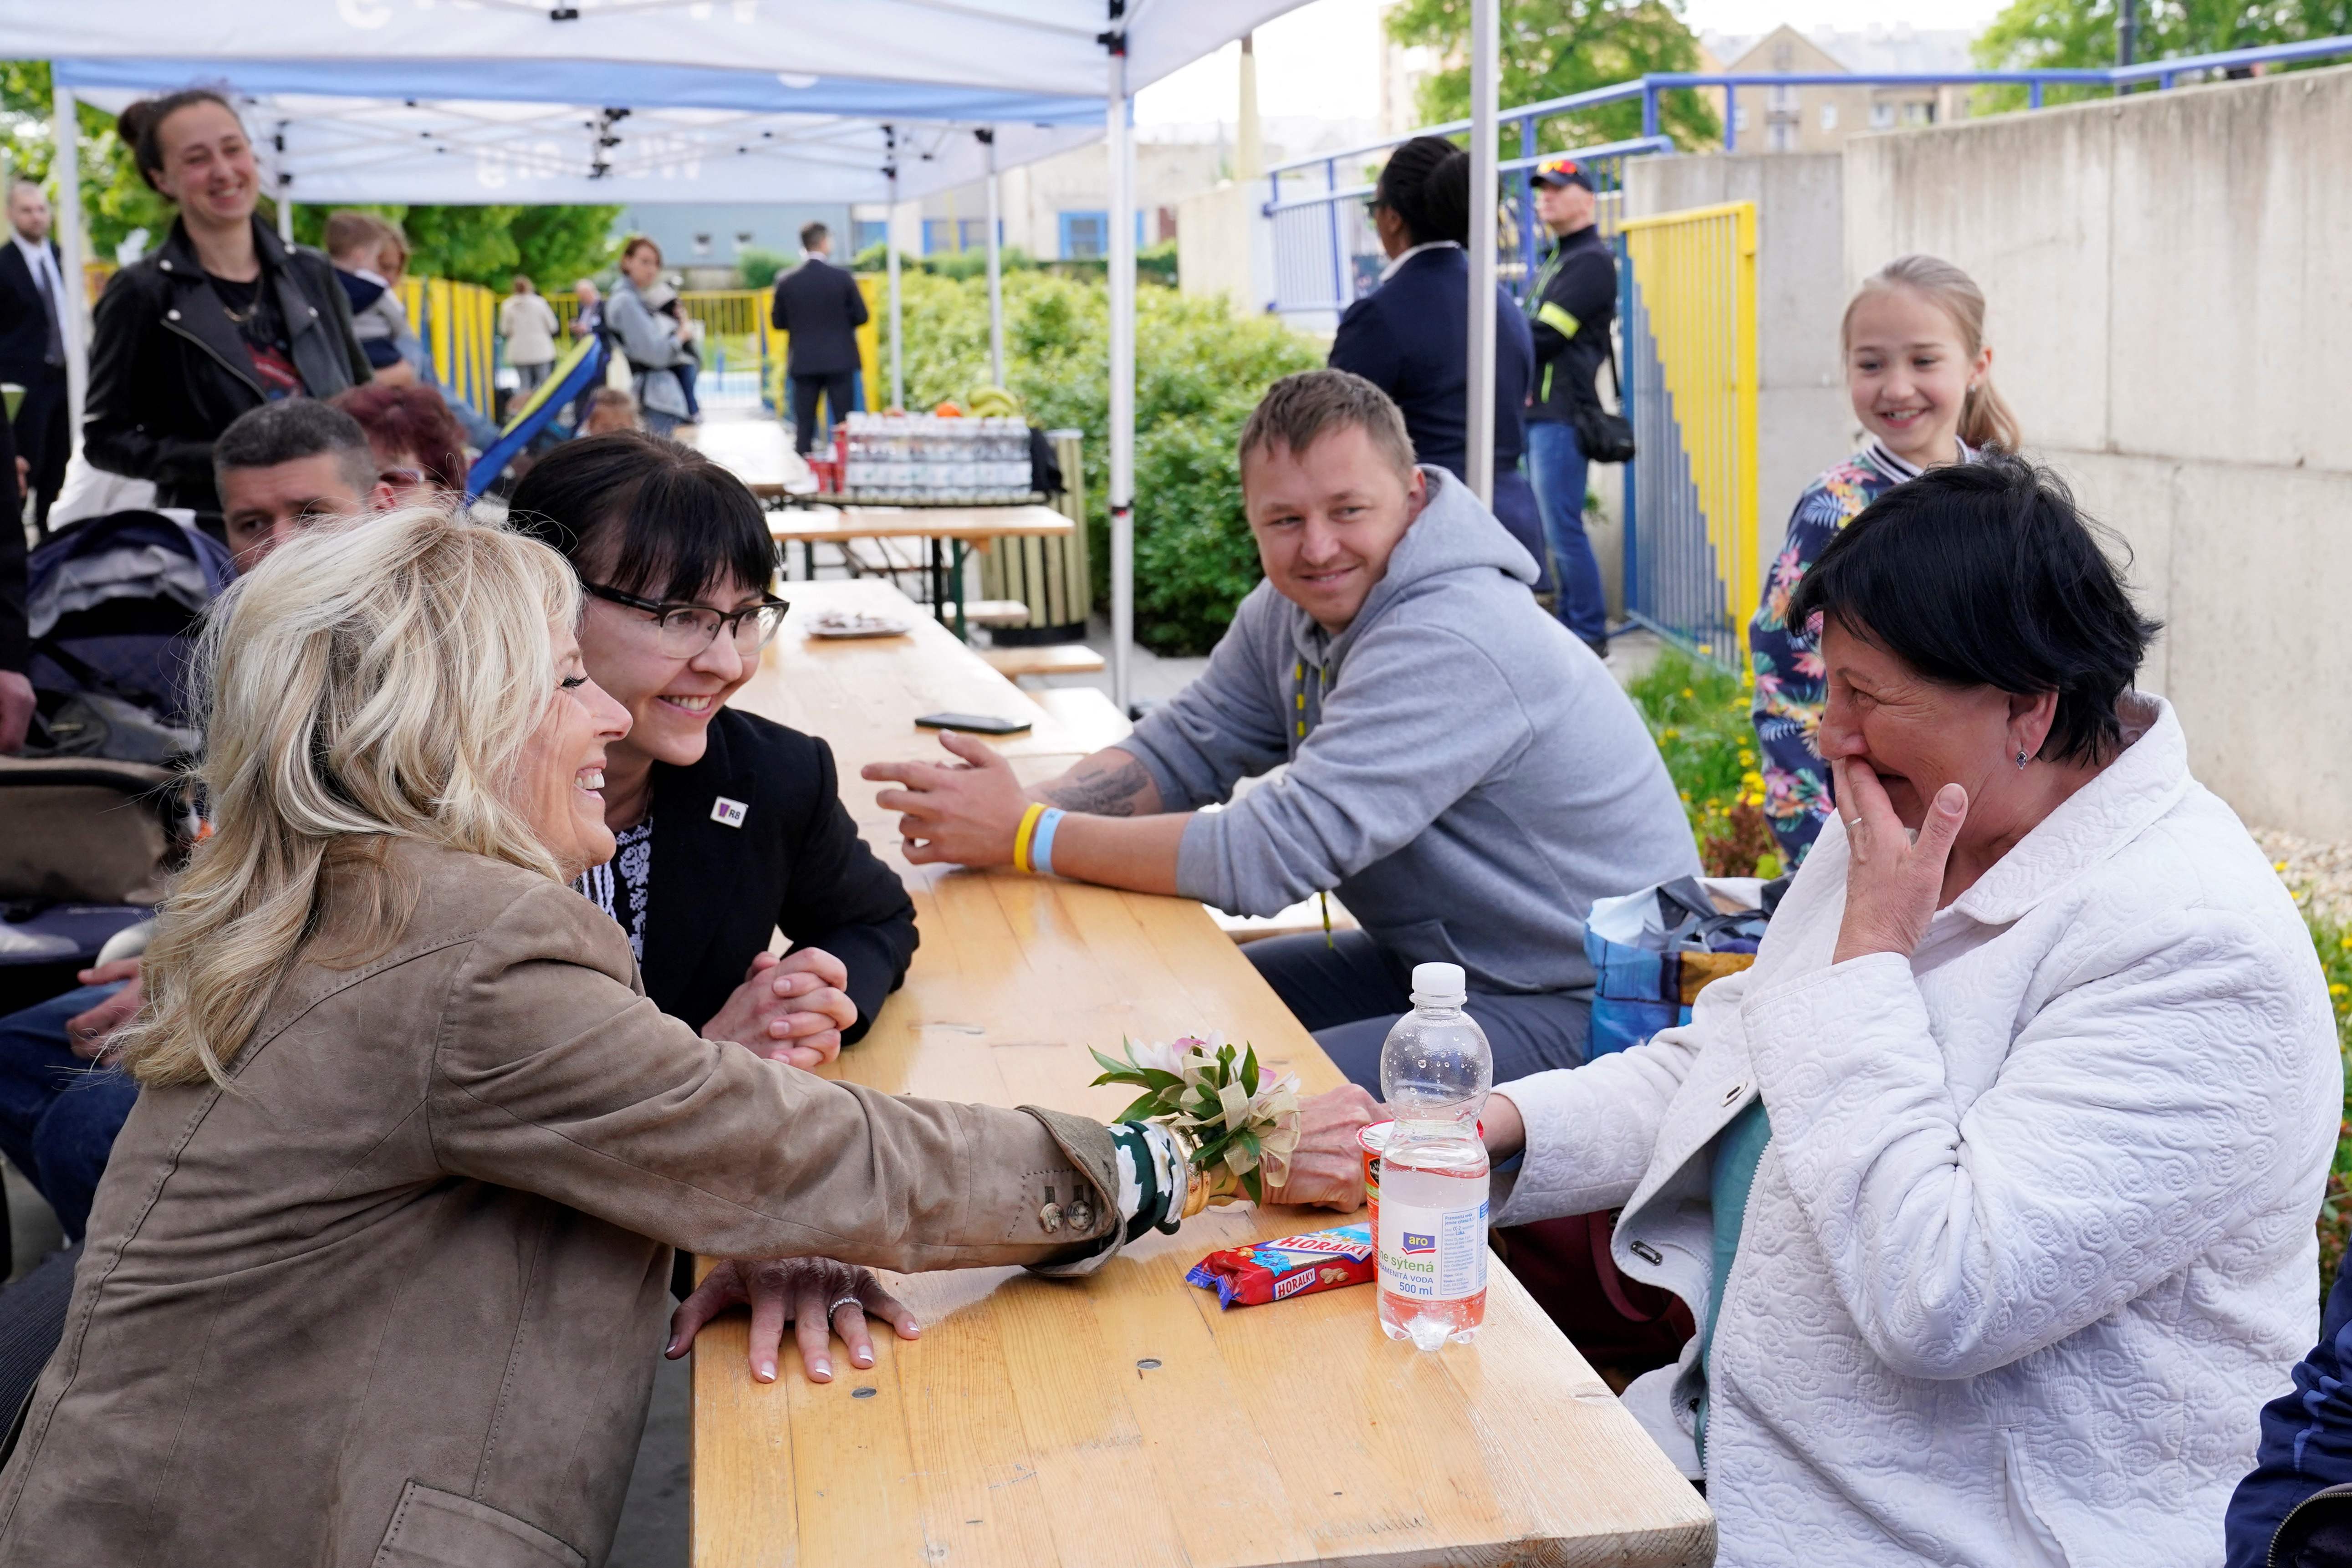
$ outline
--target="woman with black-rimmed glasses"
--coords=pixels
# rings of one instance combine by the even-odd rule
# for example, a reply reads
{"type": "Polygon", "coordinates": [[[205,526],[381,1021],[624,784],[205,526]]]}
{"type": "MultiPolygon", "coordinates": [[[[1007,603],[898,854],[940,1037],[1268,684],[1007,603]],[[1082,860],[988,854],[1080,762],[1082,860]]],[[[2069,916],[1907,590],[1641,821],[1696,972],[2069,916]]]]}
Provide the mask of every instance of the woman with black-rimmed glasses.
{"type": "Polygon", "coordinates": [[[637,432],[569,442],[539,463],[512,496],[511,525],[567,556],[586,595],[578,637],[590,677],[631,713],[630,733],[609,746],[604,774],[605,819],[619,845],[613,860],[583,876],[580,889],[614,917],[636,951],[647,995],[709,1037],[732,1039],[802,1068],[820,1066],[860,1037],[905,972],[917,942],[913,906],[898,877],[866,847],[838,796],[835,762],[824,742],[727,706],[780,627],[787,605],[768,592],[776,560],[761,507],[735,475],[690,447],[637,432]],[[792,944],[780,961],[767,951],[778,928],[792,944]]]}

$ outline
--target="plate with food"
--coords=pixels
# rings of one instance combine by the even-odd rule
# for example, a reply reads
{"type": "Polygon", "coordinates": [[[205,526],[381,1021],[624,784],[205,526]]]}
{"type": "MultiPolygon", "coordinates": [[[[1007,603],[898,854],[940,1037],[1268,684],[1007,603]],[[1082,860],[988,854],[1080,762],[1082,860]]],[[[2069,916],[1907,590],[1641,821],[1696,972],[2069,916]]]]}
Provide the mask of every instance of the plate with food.
{"type": "Polygon", "coordinates": [[[826,611],[812,618],[808,625],[809,636],[835,640],[888,637],[908,635],[913,628],[913,622],[903,617],[835,609],[826,611]]]}

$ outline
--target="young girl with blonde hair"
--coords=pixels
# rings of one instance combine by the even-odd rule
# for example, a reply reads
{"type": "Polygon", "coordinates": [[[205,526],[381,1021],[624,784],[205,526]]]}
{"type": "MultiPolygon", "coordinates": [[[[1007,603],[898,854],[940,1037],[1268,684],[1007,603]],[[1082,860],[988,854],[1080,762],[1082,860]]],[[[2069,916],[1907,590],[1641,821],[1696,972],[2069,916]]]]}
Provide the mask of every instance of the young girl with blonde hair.
{"type": "Polygon", "coordinates": [[[1973,460],[1986,447],[2015,452],[2021,439],[2016,419],[1990,380],[1992,352],[1984,340],[1985,299],[1976,283],[1958,267],[1935,257],[1916,254],[1895,258],[1864,281],[1846,309],[1842,325],[1843,353],[1853,413],[1869,438],[1859,451],[1816,478],[1796,501],[1784,546],[1772,563],[1748,638],[1756,687],[1752,720],[1759,737],[1767,818],[1791,868],[1801,860],[1833,805],[1830,773],[1814,743],[1827,694],[1816,629],[1788,625],[1786,608],[1806,571],[1843,526],[1887,491],[1936,466],[1973,460]]]}

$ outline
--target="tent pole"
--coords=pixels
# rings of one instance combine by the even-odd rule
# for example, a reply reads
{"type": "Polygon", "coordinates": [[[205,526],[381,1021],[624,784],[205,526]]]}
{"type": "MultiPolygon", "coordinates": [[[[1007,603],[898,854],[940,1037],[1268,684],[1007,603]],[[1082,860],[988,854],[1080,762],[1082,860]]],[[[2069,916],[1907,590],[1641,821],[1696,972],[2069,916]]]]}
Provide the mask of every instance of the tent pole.
{"type": "Polygon", "coordinates": [[[1469,266],[1465,452],[1468,487],[1490,508],[1495,496],[1496,221],[1496,120],[1498,105],[1498,0],[1473,0],[1470,46],[1471,84],[1469,266]]]}
{"type": "Polygon", "coordinates": [[[1109,469],[1108,500],[1111,554],[1113,698],[1121,713],[1131,712],[1131,649],[1134,613],[1133,472],[1136,289],[1132,141],[1123,41],[1114,45],[1109,65],[1107,136],[1109,161],[1108,264],[1109,363],[1108,414],[1109,469]]]}
{"type": "Polygon", "coordinates": [[[1001,183],[995,147],[995,130],[992,128],[980,133],[986,149],[986,259],[990,320],[990,348],[992,385],[1004,386],[1005,375],[1000,236],[1001,210],[1001,183]]]}
{"type": "Polygon", "coordinates": [[[73,452],[80,449],[88,376],[84,237],[81,203],[79,146],[76,101],[71,89],[59,86],[54,90],[52,171],[57,187],[54,238],[59,248],[66,298],[59,302],[60,329],[65,342],[68,384],[69,442],[73,452]]]}
{"type": "Polygon", "coordinates": [[[889,206],[886,216],[886,249],[891,354],[890,365],[891,407],[905,409],[903,337],[903,318],[901,303],[901,264],[897,235],[898,196],[895,127],[884,127],[890,156],[885,170],[888,180],[889,206]]]}

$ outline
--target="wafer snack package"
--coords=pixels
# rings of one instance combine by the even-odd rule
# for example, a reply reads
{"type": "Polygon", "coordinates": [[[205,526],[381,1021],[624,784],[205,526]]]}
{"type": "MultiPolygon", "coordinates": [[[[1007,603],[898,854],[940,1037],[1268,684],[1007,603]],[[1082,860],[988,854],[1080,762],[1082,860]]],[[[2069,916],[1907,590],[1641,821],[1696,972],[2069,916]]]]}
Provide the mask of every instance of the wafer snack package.
{"type": "Polygon", "coordinates": [[[1375,1249],[1370,1225],[1359,1223],[1212,1253],[1187,1274],[1188,1283],[1218,1291],[1223,1307],[1262,1304],[1291,1297],[1371,1282],[1377,1274],[1375,1249]]]}

